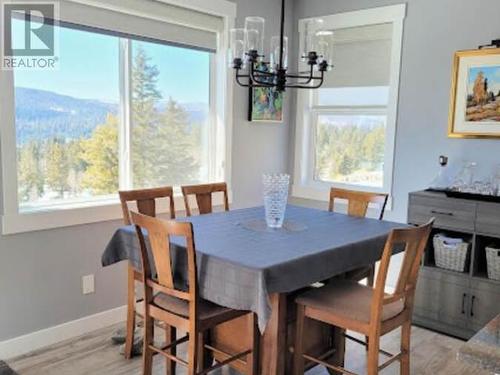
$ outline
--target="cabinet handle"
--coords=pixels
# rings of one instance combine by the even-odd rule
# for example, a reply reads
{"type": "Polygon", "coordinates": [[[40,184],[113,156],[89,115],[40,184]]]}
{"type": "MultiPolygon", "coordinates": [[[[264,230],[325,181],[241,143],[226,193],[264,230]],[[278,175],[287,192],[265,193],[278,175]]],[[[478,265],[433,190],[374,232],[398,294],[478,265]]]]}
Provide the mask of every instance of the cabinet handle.
{"type": "Polygon", "coordinates": [[[463,314],[467,313],[465,311],[465,306],[467,294],[465,293],[463,294],[462,305],[462,314],[463,314]]]}
{"type": "Polygon", "coordinates": [[[471,305],[470,316],[473,317],[474,315],[474,305],[476,297],[474,296],[472,296],[471,305]]]}
{"type": "Polygon", "coordinates": [[[431,210],[432,215],[433,214],[449,216],[453,216],[454,214],[451,212],[447,212],[435,210],[431,210]]]}

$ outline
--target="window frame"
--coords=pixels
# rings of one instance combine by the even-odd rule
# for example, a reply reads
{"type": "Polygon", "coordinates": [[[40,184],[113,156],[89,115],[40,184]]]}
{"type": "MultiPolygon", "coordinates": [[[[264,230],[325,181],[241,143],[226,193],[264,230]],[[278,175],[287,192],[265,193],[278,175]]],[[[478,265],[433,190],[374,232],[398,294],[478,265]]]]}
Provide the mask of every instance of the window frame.
{"type": "MultiPolygon", "coordinates": [[[[15,110],[14,71],[0,70],[0,118],[3,119],[0,129],[1,179],[3,206],[2,221],[2,235],[27,232],[120,219],[122,215],[118,195],[111,199],[98,199],[69,207],[57,204],[44,210],[20,213],[18,204],[17,158],[15,110]]],[[[217,34],[217,50],[210,58],[210,95],[210,125],[209,147],[213,147],[213,156],[210,161],[210,177],[215,180],[223,180],[227,182],[231,201],[231,153],[233,97],[232,73],[227,68],[225,51],[227,51],[229,30],[234,26],[236,15],[236,5],[225,0],[182,0],[182,5],[176,0],[160,0],[164,3],[217,16],[222,18],[224,27],[217,34]]],[[[119,183],[120,189],[129,189],[132,183],[130,152],[130,112],[131,96],[129,74],[124,74],[123,69],[131,70],[131,53],[127,52],[131,44],[130,40],[120,39],[120,82],[120,125],[119,140],[120,164],[119,183]]],[[[179,190],[175,195],[175,204],[179,211],[183,209],[183,201],[179,190]]],[[[127,13],[126,2],[121,5],[113,6],[111,10],[127,13]]],[[[91,5],[104,9],[110,9],[107,3],[98,1],[91,5]]],[[[222,200],[216,199],[215,204],[222,204],[222,200]]],[[[78,4],[80,0],[69,0],[78,4]]]]}
{"type": "MultiPolygon", "coordinates": [[[[325,26],[334,29],[339,29],[389,23],[393,25],[392,32],[391,65],[389,87],[389,94],[387,106],[330,106],[316,105],[318,94],[316,90],[307,90],[299,91],[297,95],[297,112],[296,116],[294,176],[292,190],[292,197],[323,201],[328,201],[329,197],[328,192],[331,187],[335,187],[392,194],[395,143],[401,62],[402,43],[404,20],[406,13],[406,4],[396,5],[335,14],[321,17],[325,26]],[[314,180],[315,157],[316,153],[315,146],[317,115],[322,114],[367,114],[366,109],[374,111],[374,114],[383,114],[387,115],[386,130],[386,141],[384,157],[384,182],[381,188],[365,185],[320,181],[314,180]]],[[[302,50],[304,25],[309,19],[300,19],[299,24],[299,37],[300,43],[299,50],[302,50]]],[[[335,75],[335,67],[331,73],[335,75]]],[[[391,201],[387,207],[391,209],[391,201]]]]}

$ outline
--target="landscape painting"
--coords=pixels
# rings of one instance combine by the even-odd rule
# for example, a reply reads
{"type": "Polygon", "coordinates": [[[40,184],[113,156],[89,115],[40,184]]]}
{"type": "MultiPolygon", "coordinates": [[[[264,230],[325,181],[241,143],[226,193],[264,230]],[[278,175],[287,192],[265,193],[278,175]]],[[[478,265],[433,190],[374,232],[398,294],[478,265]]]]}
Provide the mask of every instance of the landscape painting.
{"type": "Polygon", "coordinates": [[[486,48],[482,49],[461,51],[456,52],[454,56],[449,115],[448,136],[454,138],[500,138],[500,48],[486,48]]]}
{"type": "Polygon", "coordinates": [[[250,89],[249,114],[249,121],[270,122],[283,122],[283,92],[278,92],[273,88],[259,87],[257,88],[250,89]]]}
{"type": "Polygon", "coordinates": [[[500,122],[500,65],[496,66],[473,67],[469,68],[469,75],[467,95],[466,121],[500,122]]]}

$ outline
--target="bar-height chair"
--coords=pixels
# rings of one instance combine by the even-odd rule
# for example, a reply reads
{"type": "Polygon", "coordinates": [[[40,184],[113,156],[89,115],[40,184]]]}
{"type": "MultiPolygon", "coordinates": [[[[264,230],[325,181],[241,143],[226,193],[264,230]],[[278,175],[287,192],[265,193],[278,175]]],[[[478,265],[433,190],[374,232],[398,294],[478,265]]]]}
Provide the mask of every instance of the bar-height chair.
{"type": "Polygon", "coordinates": [[[182,186],[181,188],[184,199],[186,213],[187,217],[192,215],[192,209],[189,203],[189,197],[194,195],[196,199],[199,214],[205,214],[212,213],[213,206],[212,203],[213,193],[222,193],[224,202],[224,210],[229,212],[229,203],[226,183],[213,183],[209,184],[182,186]]]}
{"type": "MultiPolygon", "coordinates": [[[[349,216],[360,217],[365,217],[367,213],[370,204],[377,205],[379,212],[378,219],[382,221],[385,211],[389,194],[355,191],[343,189],[331,188],[330,192],[329,207],[329,211],[333,213],[335,206],[335,201],[338,199],[347,200],[348,204],[347,213],[349,216]]],[[[368,285],[373,286],[375,274],[375,265],[371,265],[354,270],[346,274],[347,278],[359,281],[366,278],[368,285]]]]}
{"type": "Polygon", "coordinates": [[[152,375],[153,354],[163,355],[167,362],[167,374],[175,374],[176,364],[182,364],[188,368],[188,375],[198,375],[205,374],[234,361],[243,361],[246,375],[257,375],[258,337],[255,313],[225,308],[200,298],[198,294],[198,288],[196,254],[192,224],[187,222],[164,221],[131,211],[132,220],[135,225],[140,245],[143,274],[143,282],[145,289],[145,332],[143,356],[144,375],[152,375]],[[249,331],[253,333],[249,338],[249,348],[240,353],[230,354],[205,343],[205,333],[216,326],[243,316],[247,316],[249,331]],[[170,236],[183,237],[186,243],[188,288],[177,288],[174,282],[170,249],[170,236]],[[187,332],[186,336],[168,343],[165,347],[161,348],[154,345],[154,320],[162,322],[173,329],[174,333],[177,329],[187,332]],[[214,365],[208,364],[205,356],[206,352],[216,352],[227,359],[214,365]],[[176,356],[175,346],[187,342],[187,361],[176,356]],[[152,260],[147,251],[143,230],[147,230],[152,256],[152,260]],[[152,279],[151,264],[155,265],[157,277],[152,279]]]}
{"type": "MultiPolygon", "coordinates": [[[[129,210],[129,203],[135,202],[138,211],[143,214],[155,217],[157,212],[156,208],[158,199],[169,199],[169,214],[171,219],[175,219],[175,211],[173,191],[173,187],[162,187],[158,188],[144,189],[138,190],[120,191],[119,194],[123,215],[124,225],[132,225],[129,210]]],[[[128,287],[127,310],[126,335],[125,344],[125,358],[130,359],[133,354],[135,326],[136,324],[136,315],[143,316],[142,309],[136,306],[143,301],[137,298],[135,290],[135,286],[136,282],[142,282],[143,277],[140,271],[134,268],[129,261],[128,270],[128,287]]]]}
{"type": "Polygon", "coordinates": [[[344,330],[352,330],[368,337],[367,343],[347,335],[345,337],[368,347],[367,375],[374,375],[395,361],[400,361],[400,370],[402,375],[410,375],[410,340],[414,297],[420,264],[432,227],[434,219],[427,224],[419,227],[393,230],[387,240],[384,249],[375,288],[363,285],[351,280],[338,280],[322,288],[305,293],[297,298],[297,324],[294,354],[294,375],[303,374],[305,360],[325,366],[332,370],[347,374],[354,375],[342,367],[329,364],[319,358],[315,358],[303,352],[303,336],[306,319],[312,319],[332,325],[344,330]],[[393,294],[385,294],[386,281],[390,262],[394,247],[404,245],[404,256],[397,284],[393,294]],[[402,327],[401,340],[401,353],[394,355],[380,349],[380,337],[399,327],[402,327]],[[389,357],[388,361],[379,366],[379,353],[389,357]]]}

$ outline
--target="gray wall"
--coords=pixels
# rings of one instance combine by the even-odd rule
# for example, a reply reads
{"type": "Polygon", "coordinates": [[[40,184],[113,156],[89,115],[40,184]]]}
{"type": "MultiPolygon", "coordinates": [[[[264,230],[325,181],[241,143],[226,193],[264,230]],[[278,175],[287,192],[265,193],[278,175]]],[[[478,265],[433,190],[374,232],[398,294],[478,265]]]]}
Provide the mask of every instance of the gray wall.
{"type": "MultiPolygon", "coordinates": [[[[0,341],[15,337],[120,306],[126,303],[125,285],[125,263],[102,269],[100,265],[100,257],[103,249],[120,222],[116,221],[7,236],[0,236],[0,341]],[[88,296],[81,295],[81,276],[92,273],[96,274],[96,293],[88,296]]],[[[235,86],[234,95],[234,112],[232,177],[235,207],[257,205],[261,199],[260,188],[261,174],[266,171],[287,171],[289,137],[287,124],[251,124],[246,121],[248,91],[235,86]]],[[[238,0],[238,24],[242,26],[245,15],[262,15],[269,21],[278,20],[280,9],[279,0],[270,1],[266,0],[250,1],[238,0]]],[[[269,22],[267,39],[278,32],[278,22],[269,22]]],[[[292,19],[292,12],[290,8],[288,19],[292,19]]],[[[0,212],[3,205],[0,201],[0,212]]]]}
{"type": "MultiPolygon", "coordinates": [[[[387,215],[388,219],[406,221],[407,196],[410,191],[425,188],[437,172],[437,159],[440,154],[449,155],[452,161],[471,160],[483,165],[483,173],[489,173],[494,164],[500,162],[500,141],[490,140],[466,140],[448,139],[447,134],[447,126],[452,58],[455,51],[474,48],[500,36],[498,17],[500,13],[500,2],[496,0],[471,1],[467,0],[408,0],[404,35],[400,86],[399,109],[395,155],[394,188],[393,192],[394,204],[393,211],[387,215]]],[[[387,0],[296,0],[295,9],[295,26],[300,18],[318,16],[400,3],[405,1],[387,0]]],[[[292,133],[290,151],[295,146],[292,133]]]]}
{"type": "MultiPolygon", "coordinates": [[[[236,205],[243,206],[252,205],[262,200],[261,187],[262,172],[286,172],[288,168],[289,123],[291,103],[291,93],[285,93],[285,118],[283,124],[269,123],[253,123],[246,121],[248,108],[248,90],[235,85],[234,94],[234,113],[232,173],[236,205]]],[[[236,0],[238,7],[237,27],[243,27],[245,16],[256,15],[264,17],[266,21],[266,34],[264,48],[268,50],[271,37],[279,34],[279,20],[281,8],[281,0],[254,0],[250,1],[236,0]]],[[[287,36],[292,34],[293,2],[287,1],[287,36]]]]}

